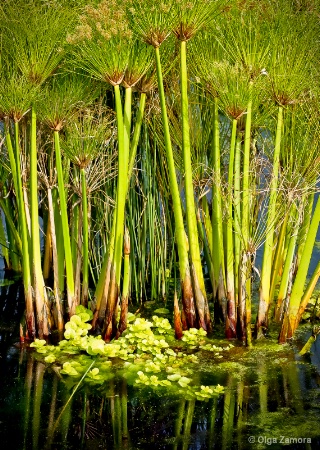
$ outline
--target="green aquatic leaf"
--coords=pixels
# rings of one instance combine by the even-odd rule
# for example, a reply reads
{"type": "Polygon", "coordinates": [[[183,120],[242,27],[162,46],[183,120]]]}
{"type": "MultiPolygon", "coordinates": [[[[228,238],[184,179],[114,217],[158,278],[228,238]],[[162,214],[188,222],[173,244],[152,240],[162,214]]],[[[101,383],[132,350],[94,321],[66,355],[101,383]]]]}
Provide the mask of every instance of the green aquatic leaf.
{"type": "Polygon", "coordinates": [[[76,377],[81,375],[80,374],[75,368],[74,368],[70,362],[65,362],[63,365],[63,367],[60,372],[62,374],[63,374],[76,377]]]}
{"type": "Polygon", "coordinates": [[[170,313],[169,309],[165,308],[159,308],[155,310],[154,313],[159,314],[168,314],[170,313]]]}
{"type": "Polygon", "coordinates": [[[178,381],[181,377],[182,376],[178,373],[174,373],[176,374],[168,375],[167,378],[168,380],[173,381],[178,381]]]}
{"type": "Polygon", "coordinates": [[[182,387],[186,387],[191,381],[191,379],[186,377],[182,377],[178,380],[178,384],[182,387]]]}
{"type": "Polygon", "coordinates": [[[38,349],[46,345],[47,344],[45,340],[41,339],[35,339],[35,341],[30,344],[30,347],[34,347],[34,348],[38,349]]]}
{"type": "Polygon", "coordinates": [[[52,354],[51,354],[47,356],[46,356],[44,360],[45,360],[46,363],[51,364],[55,362],[56,360],[56,356],[52,354]]]}

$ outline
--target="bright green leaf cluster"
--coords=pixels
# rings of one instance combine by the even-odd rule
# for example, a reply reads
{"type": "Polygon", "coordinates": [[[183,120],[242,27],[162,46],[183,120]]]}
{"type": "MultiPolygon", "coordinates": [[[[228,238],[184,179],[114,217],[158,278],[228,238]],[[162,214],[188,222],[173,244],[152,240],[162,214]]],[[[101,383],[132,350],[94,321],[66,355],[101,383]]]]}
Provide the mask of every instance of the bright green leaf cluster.
{"type": "Polygon", "coordinates": [[[154,315],[151,321],[131,315],[127,329],[118,340],[107,343],[99,336],[89,336],[88,332],[91,327],[87,322],[92,319],[92,312],[81,306],[76,308],[76,313],[66,325],[65,340],[61,341],[58,346],[50,346],[43,340],[36,340],[32,345],[38,353],[46,354],[44,361],[48,364],[54,364],[61,374],[76,379],[84,375],[87,382],[92,383],[102,383],[113,378],[116,374],[124,376],[130,384],[158,388],[166,388],[166,392],[175,395],[181,395],[185,398],[190,399],[207,400],[220,392],[221,387],[207,386],[200,387],[196,380],[197,370],[192,369],[192,364],[198,364],[198,356],[194,354],[187,354],[181,350],[181,345],[187,345],[189,349],[200,347],[201,349],[219,352],[223,349],[206,342],[206,332],[202,329],[192,329],[184,332],[183,343],[174,340],[174,332],[168,319],[154,315]],[[95,360],[95,367],[89,370],[93,356],[95,360]],[[174,342],[179,347],[175,350],[169,346],[174,342]],[[70,355],[76,356],[70,360],[70,355]]]}

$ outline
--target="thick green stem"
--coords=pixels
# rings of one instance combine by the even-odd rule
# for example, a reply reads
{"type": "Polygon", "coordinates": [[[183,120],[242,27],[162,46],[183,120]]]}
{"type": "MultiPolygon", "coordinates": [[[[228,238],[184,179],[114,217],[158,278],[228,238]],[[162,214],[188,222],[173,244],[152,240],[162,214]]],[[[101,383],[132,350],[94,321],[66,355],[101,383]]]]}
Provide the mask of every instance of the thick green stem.
{"type": "Polygon", "coordinates": [[[318,197],[317,203],[313,215],[308,232],[300,263],[293,286],[290,298],[288,311],[286,313],[284,318],[280,335],[280,342],[283,342],[287,339],[292,337],[298,325],[297,321],[300,304],[302,299],[309,266],[315,241],[319,226],[320,216],[320,197],[318,197]]]}
{"type": "Polygon", "coordinates": [[[313,293],[319,279],[320,275],[320,261],[319,261],[310,279],[306,289],[304,293],[300,304],[299,309],[297,320],[297,325],[298,325],[305,310],[313,293]]]}
{"type": "Polygon", "coordinates": [[[128,185],[127,190],[129,187],[129,182],[131,179],[133,169],[139,141],[140,140],[141,128],[143,121],[144,114],[146,101],[146,93],[141,93],[140,98],[139,108],[137,114],[134,131],[130,147],[130,152],[128,170],[128,185]]]}
{"type": "Polygon", "coordinates": [[[212,199],[212,229],[213,261],[215,277],[215,286],[218,287],[220,278],[221,270],[224,271],[223,250],[223,241],[222,218],[221,184],[221,161],[220,148],[219,125],[219,115],[218,98],[214,98],[214,138],[212,150],[213,178],[214,176],[212,199]]]}
{"type": "Polygon", "coordinates": [[[234,257],[235,293],[236,304],[238,304],[239,286],[239,268],[240,264],[241,242],[241,146],[242,136],[237,132],[235,152],[234,175],[234,221],[233,225],[234,229],[234,257]]]}
{"type": "MultiPolygon", "coordinates": [[[[244,147],[243,164],[242,201],[242,234],[244,246],[245,250],[248,250],[249,238],[249,230],[250,198],[250,155],[251,133],[252,109],[252,99],[250,99],[247,106],[246,122],[245,126],[244,147]]],[[[252,85],[249,85],[250,93],[252,90],[252,85]]]]}
{"type": "Polygon", "coordinates": [[[118,328],[116,335],[117,338],[126,330],[127,326],[128,305],[130,286],[130,238],[128,229],[126,227],[124,235],[124,266],[123,281],[122,296],[120,318],[118,328]]]}
{"type": "Polygon", "coordinates": [[[31,275],[29,245],[29,240],[27,224],[25,207],[22,186],[22,182],[20,160],[19,128],[18,122],[15,122],[14,126],[15,146],[14,144],[15,155],[13,152],[12,142],[8,127],[6,127],[6,142],[11,165],[11,169],[15,172],[16,180],[16,187],[15,185],[18,207],[18,212],[19,222],[22,244],[22,266],[24,290],[26,305],[26,316],[28,333],[30,338],[35,337],[35,320],[33,306],[32,290],[31,275]]]}
{"type": "Polygon", "coordinates": [[[187,68],[186,57],[186,41],[181,41],[180,53],[181,57],[180,77],[181,95],[182,127],[182,145],[184,166],[185,186],[186,211],[189,246],[189,251],[195,278],[194,282],[194,286],[198,285],[199,289],[195,290],[195,294],[197,310],[199,317],[200,326],[205,329],[207,328],[204,315],[205,303],[207,302],[202,267],[200,252],[194,196],[192,169],[189,121],[188,90],[187,68]]]}
{"type": "Polygon", "coordinates": [[[228,215],[226,227],[227,228],[226,235],[227,246],[226,257],[226,273],[227,295],[226,335],[227,338],[231,339],[236,337],[236,309],[235,300],[234,277],[234,259],[233,230],[233,193],[232,193],[234,174],[234,168],[235,152],[237,128],[237,121],[235,118],[232,123],[232,127],[229,162],[228,179],[228,215]]]}
{"type": "MultiPolygon", "coordinates": [[[[60,295],[64,292],[65,282],[65,260],[64,253],[65,255],[64,246],[64,239],[57,239],[57,246],[58,268],[58,283],[59,287],[60,295]]],[[[62,225],[60,210],[58,190],[57,188],[53,188],[52,191],[53,208],[56,234],[56,236],[63,236],[62,225]]]]}
{"type": "Polygon", "coordinates": [[[82,240],[83,238],[82,247],[82,305],[87,307],[88,301],[88,287],[89,265],[89,249],[88,251],[89,243],[89,235],[88,214],[87,195],[86,182],[86,178],[85,169],[82,167],[80,171],[81,175],[82,203],[82,240]]]}
{"type": "Polygon", "coordinates": [[[188,257],[188,252],[186,242],[186,238],[183,219],[180,194],[176,176],[174,160],[172,147],[169,128],[164,89],[159,48],[155,48],[156,65],[158,86],[161,108],[164,137],[169,176],[170,191],[172,198],[175,223],[175,235],[179,258],[180,277],[182,288],[182,296],[184,311],[190,328],[196,326],[195,319],[196,319],[193,295],[188,257]]]}
{"type": "Polygon", "coordinates": [[[53,200],[52,195],[52,189],[48,188],[47,194],[48,198],[48,202],[49,222],[51,234],[52,248],[53,271],[54,275],[54,287],[53,289],[56,302],[57,325],[58,331],[62,332],[64,323],[63,320],[63,314],[60,301],[61,292],[61,288],[59,283],[58,260],[57,243],[56,234],[56,230],[54,216],[53,200]]]}
{"type": "Polygon", "coordinates": [[[0,208],[2,209],[5,216],[7,228],[8,226],[15,240],[15,244],[19,253],[20,257],[23,255],[22,244],[20,236],[12,219],[10,211],[9,211],[4,199],[0,197],[0,208]]]}
{"type": "Polygon", "coordinates": [[[275,321],[280,322],[282,318],[284,310],[284,302],[286,298],[290,279],[290,273],[292,276],[292,267],[294,255],[297,239],[299,224],[298,211],[294,205],[294,209],[291,213],[292,223],[289,229],[290,233],[290,237],[288,246],[284,265],[277,299],[277,303],[275,311],[275,321]]]}
{"type": "Polygon", "coordinates": [[[251,137],[252,107],[252,84],[249,85],[250,95],[250,99],[247,106],[247,111],[245,128],[244,145],[243,167],[242,202],[242,233],[244,249],[246,255],[243,259],[244,265],[241,266],[242,274],[245,278],[245,288],[242,284],[242,295],[245,295],[246,332],[246,342],[249,347],[251,344],[251,272],[250,249],[250,222],[249,218],[250,212],[250,159],[251,137]]]}
{"type": "Polygon", "coordinates": [[[39,219],[38,210],[39,206],[38,193],[37,164],[36,123],[36,115],[34,107],[31,108],[31,129],[30,152],[30,187],[31,209],[31,241],[32,251],[33,273],[33,287],[36,307],[37,319],[37,324],[39,336],[48,336],[49,334],[48,321],[47,314],[45,314],[45,308],[47,308],[47,301],[42,270],[39,225],[39,219]]]}
{"type": "Polygon", "coordinates": [[[64,249],[65,256],[66,276],[67,296],[68,300],[69,316],[72,316],[75,312],[76,303],[75,294],[75,287],[74,280],[72,256],[70,239],[68,218],[67,205],[65,193],[65,189],[61,156],[59,132],[55,130],[54,133],[54,138],[56,161],[56,166],[57,172],[60,203],[61,222],[63,235],[64,249]]]}
{"type": "Polygon", "coordinates": [[[261,277],[260,291],[259,306],[256,327],[257,336],[259,337],[268,326],[268,312],[270,304],[271,273],[274,242],[274,236],[276,217],[276,205],[277,195],[279,164],[283,123],[283,107],[279,105],[278,110],[277,126],[275,144],[273,159],[273,167],[271,184],[270,189],[270,194],[266,230],[266,237],[265,241],[261,277]]]}
{"type": "Polygon", "coordinates": [[[277,246],[273,262],[271,281],[270,294],[270,301],[272,301],[274,297],[275,290],[279,276],[279,275],[283,261],[284,245],[287,226],[289,215],[289,210],[285,216],[283,223],[282,222],[277,242],[277,246]]]}
{"type": "Polygon", "coordinates": [[[118,177],[117,192],[116,211],[115,209],[116,219],[115,248],[113,258],[113,268],[115,272],[117,286],[121,285],[120,284],[121,267],[122,261],[123,239],[125,215],[125,203],[127,188],[127,183],[130,134],[128,137],[128,126],[130,122],[128,115],[131,110],[131,92],[130,88],[126,88],[125,111],[124,118],[123,116],[120,89],[118,85],[114,87],[116,109],[118,136],[118,177]]]}

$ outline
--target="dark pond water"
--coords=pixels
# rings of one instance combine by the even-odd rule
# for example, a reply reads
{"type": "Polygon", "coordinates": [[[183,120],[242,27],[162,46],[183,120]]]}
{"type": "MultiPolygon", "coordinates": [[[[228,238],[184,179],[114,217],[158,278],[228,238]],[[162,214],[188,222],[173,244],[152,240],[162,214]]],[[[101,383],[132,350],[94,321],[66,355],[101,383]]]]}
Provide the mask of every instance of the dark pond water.
{"type": "Polygon", "coordinates": [[[300,358],[297,352],[310,335],[308,327],[302,329],[296,341],[289,347],[278,346],[271,341],[258,344],[252,352],[237,346],[228,352],[228,357],[213,364],[211,355],[208,351],[198,354],[201,362],[198,369],[199,380],[203,384],[220,384],[226,387],[225,393],[206,402],[166,396],[164,391],[158,392],[146,387],[142,389],[130,385],[123,379],[115,378],[101,386],[80,385],[72,398],[74,380],[60,380],[53,370],[48,369],[28,348],[16,344],[18,333],[17,324],[23,313],[23,304],[19,304],[19,287],[13,285],[0,287],[0,448],[22,450],[65,449],[153,449],[191,450],[210,449],[267,449],[271,448],[320,449],[320,344],[318,339],[313,346],[310,354],[300,358]]]}

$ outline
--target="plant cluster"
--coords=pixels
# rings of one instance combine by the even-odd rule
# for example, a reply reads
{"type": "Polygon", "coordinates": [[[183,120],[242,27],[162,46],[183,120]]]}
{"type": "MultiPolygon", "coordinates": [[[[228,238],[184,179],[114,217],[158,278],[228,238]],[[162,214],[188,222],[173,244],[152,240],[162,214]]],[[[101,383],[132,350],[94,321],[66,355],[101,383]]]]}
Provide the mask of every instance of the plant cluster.
{"type": "MultiPolygon", "coordinates": [[[[70,376],[77,380],[85,375],[84,380],[88,382],[103,383],[120,374],[126,378],[128,382],[136,386],[149,386],[153,388],[164,387],[166,392],[192,399],[205,400],[223,392],[223,386],[209,386],[199,385],[199,375],[197,368],[199,361],[198,356],[189,350],[202,349],[214,351],[214,346],[208,342],[205,331],[194,329],[184,332],[183,340],[185,345],[175,339],[172,327],[167,319],[154,315],[151,321],[131,315],[127,330],[118,339],[107,343],[98,336],[88,335],[91,325],[87,323],[92,317],[92,312],[80,305],[65,327],[64,338],[57,346],[47,345],[46,340],[36,339],[31,345],[46,363],[51,365],[58,374],[70,376]]],[[[228,345],[223,348],[215,347],[215,352],[228,351],[232,346],[228,345]]]]}
{"type": "MultiPolygon", "coordinates": [[[[318,43],[317,39],[319,6],[297,7],[297,2],[216,0],[172,1],[162,0],[92,0],[86,3],[9,0],[0,9],[1,64],[0,101],[1,164],[0,169],[0,241],[6,268],[22,274],[26,307],[26,323],[21,338],[47,337],[54,328],[62,332],[80,304],[93,310],[92,327],[107,342],[124,334],[128,324],[128,302],[174,298],[174,336],[198,345],[196,329],[211,333],[214,322],[224,321],[226,338],[237,338],[251,346],[253,333],[258,339],[267,333],[270,321],[278,322],[280,343],[293,336],[320,277],[320,261],[307,279],[320,219],[319,180],[319,128],[318,43]],[[259,288],[257,316],[252,316],[256,284],[259,288]],[[257,267],[257,251],[262,253],[261,267],[257,267]]],[[[70,340],[87,339],[79,319],[71,319],[66,329],[70,340]]]]}

